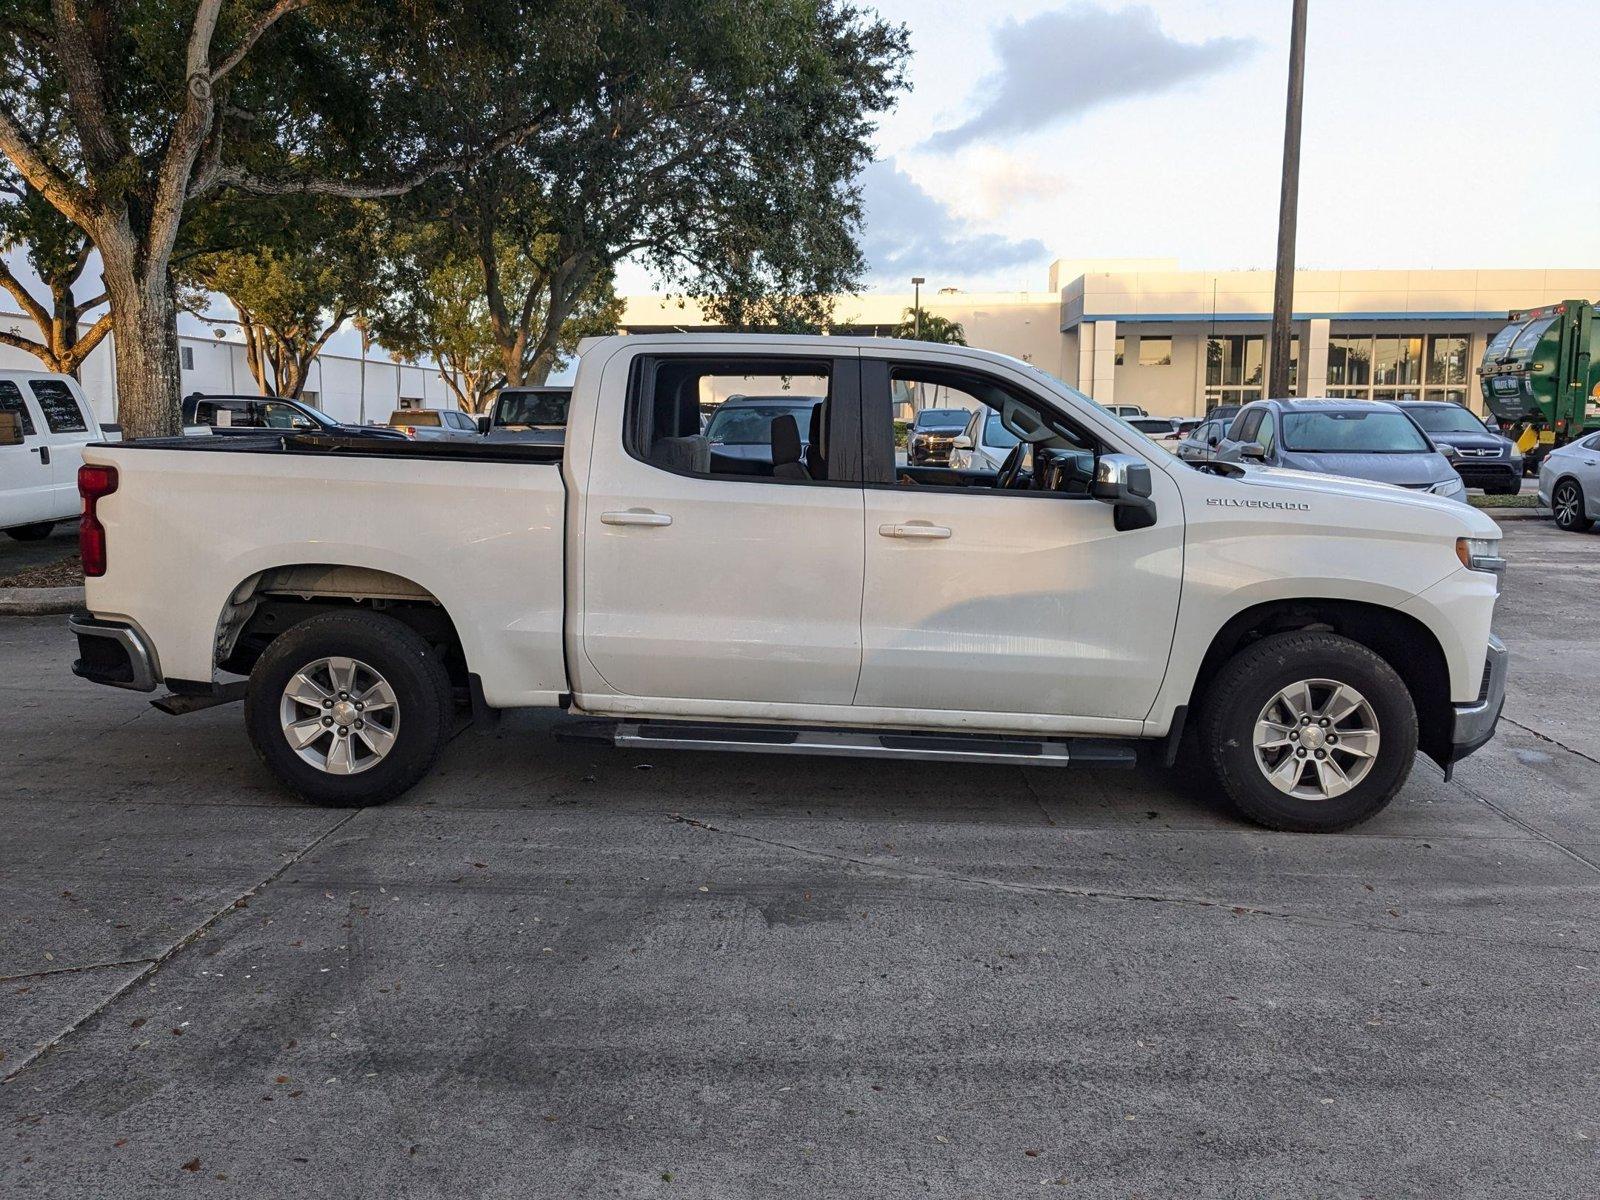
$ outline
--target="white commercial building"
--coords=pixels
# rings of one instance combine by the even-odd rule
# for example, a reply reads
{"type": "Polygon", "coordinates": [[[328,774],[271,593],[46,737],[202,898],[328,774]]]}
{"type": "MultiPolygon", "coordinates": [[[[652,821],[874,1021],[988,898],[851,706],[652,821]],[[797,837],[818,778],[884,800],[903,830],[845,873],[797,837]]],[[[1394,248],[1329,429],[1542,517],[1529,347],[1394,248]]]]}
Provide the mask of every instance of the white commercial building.
{"type": "MultiPolygon", "coordinates": [[[[1262,398],[1267,374],[1266,352],[1274,288],[1273,271],[1179,271],[1174,260],[1059,260],[1051,266],[1048,292],[970,293],[935,286],[922,289],[923,311],[962,323],[968,344],[1017,356],[1079,388],[1101,403],[1137,403],[1155,415],[1198,416],[1213,404],[1262,398]]],[[[1574,298],[1600,299],[1600,270],[1465,270],[1308,270],[1295,272],[1292,390],[1299,394],[1377,399],[1422,398],[1451,399],[1481,410],[1475,373],[1488,339],[1505,324],[1508,313],[1574,298]]],[[[913,304],[913,293],[842,295],[834,307],[834,334],[887,334],[913,304]]],[[[621,326],[629,332],[712,329],[694,306],[665,296],[628,296],[621,326]]]]}
{"type": "MultiPolygon", "coordinates": [[[[314,361],[301,399],[342,422],[363,423],[386,420],[396,408],[454,408],[455,400],[433,363],[398,363],[381,351],[375,351],[363,363],[359,355],[331,353],[326,350],[314,361]]],[[[180,333],[180,359],[183,393],[256,395],[259,390],[249,369],[243,344],[231,338],[220,339],[189,332],[180,333]]],[[[117,423],[117,393],[111,336],[91,353],[80,373],[80,383],[93,404],[98,421],[105,424],[117,423]]],[[[0,368],[44,370],[42,361],[25,351],[0,345],[0,368]]],[[[0,321],[25,336],[33,336],[32,321],[20,315],[0,312],[0,321]]]]}

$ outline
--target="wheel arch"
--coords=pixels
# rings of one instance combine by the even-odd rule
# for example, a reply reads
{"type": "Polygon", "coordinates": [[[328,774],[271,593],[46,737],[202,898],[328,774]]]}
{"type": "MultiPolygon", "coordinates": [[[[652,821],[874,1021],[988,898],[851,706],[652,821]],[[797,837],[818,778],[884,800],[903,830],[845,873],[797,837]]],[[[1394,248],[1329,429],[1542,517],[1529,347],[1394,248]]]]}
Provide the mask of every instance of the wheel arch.
{"type": "Polygon", "coordinates": [[[1421,619],[1384,605],[1355,600],[1295,598],[1261,602],[1235,614],[1214,635],[1204,655],[1188,696],[1189,711],[1197,711],[1211,682],[1224,663],[1247,646],[1275,633],[1322,629],[1348,638],[1380,655],[1400,676],[1410,693],[1418,717],[1418,747],[1441,764],[1449,759],[1452,721],[1448,659],[1438,638],[1421,619]]]}
{"type": "Polygon", "coordinates": [[[253,572],[231,589],[215,627],[214,662],[220,669],[247,675],[268,644],[286,631],[312,617],[331,612],[364,611],[385,613],[412,628],[440,653],[455,687],[469,685],[465,650],[458,630],[446,607],[434,593],[411,578],[387,570],[350,564],[302,562],[278,565],[253,572]]]}

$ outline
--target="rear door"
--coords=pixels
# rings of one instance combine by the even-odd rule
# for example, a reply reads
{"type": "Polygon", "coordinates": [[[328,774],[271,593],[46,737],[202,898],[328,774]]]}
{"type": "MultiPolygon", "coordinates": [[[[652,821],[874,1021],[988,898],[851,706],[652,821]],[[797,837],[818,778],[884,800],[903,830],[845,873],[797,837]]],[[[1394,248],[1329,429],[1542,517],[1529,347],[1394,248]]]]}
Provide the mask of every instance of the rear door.
{"type": "MultiPolygon", "coordinates": [[[[890,380],[954,392],[953,403],[994,407],[1008,396],[1044,413],[1061,412],[1018,374],[998,366],[955,370],[925,367],[864,351],[862,417],[865,452],[863,647],[857,707],[1140,721],[1148,714],[1165,672],[1175,625],[1182,571],[1183,514],[1177,487],[1161,469],[1151,468],[1159,519],[1153,528],[1118,532],[1111,506],[1089,497],[1087,485],[1100,444],[1083,429],[1053,492],[1028,486],[1002,490],[991,479],[962,481],[954,471],[942,486],[930,475],[915,479],[893,465],[890,380]]],[[[1039,454],[1022,455],[1023,483],[1039,454]]],[[[996,716],[995,727],[1018,724],[996,716]]]]}
{"type": "Polygon", "coordinates": [[[598,697],[634,697],[651,711],[752,714],[751,705],[850,705],[859,673],[863,543],[858,427],[838,438],[858,403],[858,359],[830,350],[752,356],[731,347],[725,353],[622,352],[607,363],[594,416],[595,430],[580,513],[582,543],[581,648],[574,672],[580,704],[616,708],[598,697]],[[777,423],[766,461],[732,465],[716,459],[699,423],[701,407],[740,394],[786,394],[809,414],[808,396],[824,397],[816,439],[792,415],[777,423]]]}
{"type": "Polygon", "coordinates": [[[80,510],[77,488],[77,473],[83,462],[83,446],[101,438],[88,402],[74,381],[64,378],[37,377],[27,381],[36,406],[42,416],[51,463],[52,483],[52,515],[62,518],[70,517],[80,510]]]}
{"type": "Polygon", "coordinates": [[[0,528],[9,528],[56,518],[55,480],[43,419],[36,406],[13,379],[0,379],[0,411],[16,416],[22,428],[23,442],[18,445],[0,446],[0,528]]]}

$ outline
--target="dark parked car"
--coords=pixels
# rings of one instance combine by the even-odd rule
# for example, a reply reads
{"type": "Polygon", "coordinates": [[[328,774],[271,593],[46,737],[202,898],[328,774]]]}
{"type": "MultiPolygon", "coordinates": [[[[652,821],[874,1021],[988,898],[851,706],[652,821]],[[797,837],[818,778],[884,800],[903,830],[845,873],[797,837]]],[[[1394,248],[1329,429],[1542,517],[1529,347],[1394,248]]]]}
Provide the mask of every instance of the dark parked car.
{"type": "Polygon", "coordinates": [[[498,395],[490,418],[486,440],[500,442],[519,442],[556,445],[563,444],[572,390],[570,386],[540,385],[503,388],[498,395]]]}
{"type": "Polygon", "coordinates": [[[823,402],[823,397],[804,395],[739,396],[731,396],[717,408],[706,425],[704,436],[709,444],[713,461],[736,471],[738,461],[770,465],[773,461],[773,422],[778,417],[788,415],[794,418],[801,441],[802,451],[808,446],[814,410],[823,402]]]}
{"type": "Polygon", "coordinates": [[[908,465],[948,465],[955,438],[962,433],[972,414],[965,408],[948,409],[924,409],[916,414],[908,434],[908,465]]]}
{"type": "Polygon", "coordinates": [[[1393,484],[1466,502],[1466,489],[1450,460],[1436,448],[1415,422],[1395,405],[1385,402],[1315,399],[1259,400],[1243,406],[1216,452],[1218,461],[1246,462],[1393,484]]]}
{"type": "Polygon", "coordinates": [[[1488,494],[1517,494],[1520,490],[1524,463],[1513,443],[1460,404],[1442,401],[1401,401],[1396,405],[1410,416],[1439,448],[1452,447],[1456,456],[1452,463],[1467,486],[1483,488],[1488,494]]]}
{"type": "Polygon", "coordinates": [[[299,401],[278,397],[224,395],[210,396],[194,392],[183,401],[183,425],[188,426],[208,426],[214,435],[258,434],[264,431],[294,431],[334,435],[404,439],[406,434],[388,427],[353,425],[336,421],[314,408],[299,401]]]}

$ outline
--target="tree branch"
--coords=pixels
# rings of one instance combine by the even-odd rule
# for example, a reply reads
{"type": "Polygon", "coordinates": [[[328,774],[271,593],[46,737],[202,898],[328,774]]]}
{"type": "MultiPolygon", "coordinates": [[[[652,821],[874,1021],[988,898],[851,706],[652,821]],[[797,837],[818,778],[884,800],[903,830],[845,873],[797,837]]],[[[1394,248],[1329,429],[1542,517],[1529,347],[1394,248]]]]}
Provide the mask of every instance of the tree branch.
{"type": "Polygon", "coordinates": [[[30,340],[8,330],[0,329],[0,344],[24,351],[41,359],[53,370],[60,366],[55,361],[49,347],[41,343],[30,340]]]}
{"type": "Polygon", "coordinates": [[[220,65],[213,69],[210,78],[213,85],[234,70],[269,28],[284,16],[292,12],[309,6],[314,0],[280,0],[264,13],[245,33],[237,47],[220,65]]]}
{"type": "Polygon", "coordinates": [[[65,362],[71,364],[66,368],[70,372],[75,371],[89,355],[112,330],[113,322],[109,312],[100,317],[90,329],[81,335],[66,357],[65,362]]]}
{"type": "Polygon", "coordinates": [[[87,190],[48,161],[37,143],[24,132],[14,114],[5,105],[0,105],[0,148],[20,175],[60,212],[87,231],[95,227],[95,216],[87,190]]]}
{"type": "Polygon", "coordinates": [[[176,121],[158,171],[149,227],[149,259],[165,265],[175,243],[186,200],[192,187],[195,162],[211,130],[215,115],[209,57],[222,0],[200,0],[187,43],[185,75],[186,83],[184,107],[176,121]]]}
{"type": "Polygon", "coordinates": [[[53,323],[51,315],[38,300],[33,297],[4,262],[0,258],[0,286],[12,295],[22,307],[25,313],[39,328],[43,334],[48,335],[53,323]]]}

